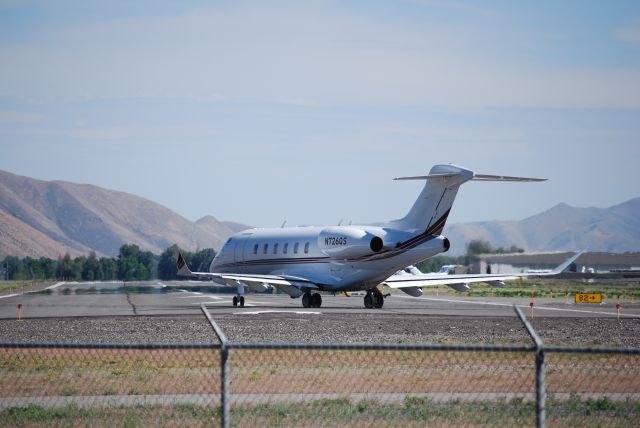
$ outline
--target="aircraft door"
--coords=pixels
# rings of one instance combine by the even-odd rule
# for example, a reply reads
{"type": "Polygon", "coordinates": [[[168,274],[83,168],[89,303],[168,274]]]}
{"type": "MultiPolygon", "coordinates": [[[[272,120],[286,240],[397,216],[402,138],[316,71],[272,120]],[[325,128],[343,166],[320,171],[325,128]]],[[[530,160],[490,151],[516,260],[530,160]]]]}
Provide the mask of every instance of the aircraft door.
{"type": "MultiPolygon", "coordinates": [[[[244,261],[244,248],[247,242],[247,236],[241,236],[235,239],[234,258],[234,262],[240,262],[244,261]]],[[[238,266],[238,272],[240,273],[244,271],[244,267],[238,266]]]]}

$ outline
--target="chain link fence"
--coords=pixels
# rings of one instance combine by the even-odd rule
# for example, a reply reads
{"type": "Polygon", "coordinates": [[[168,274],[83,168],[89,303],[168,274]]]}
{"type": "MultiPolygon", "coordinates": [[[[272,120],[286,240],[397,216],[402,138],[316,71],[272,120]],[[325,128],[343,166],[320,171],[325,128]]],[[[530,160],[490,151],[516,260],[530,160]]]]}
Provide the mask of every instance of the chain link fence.
{"type": "Polygon", "coordinates": [[[516,345],[380,344],[290,344],[229,342],[203,305],[203,310],[221,343],[207,344],[120,345],[0,343],[0,426],[408,426],[553,426],[640,426],[640,349],[596,349],[544,346],[523,316],[519,314],[532,336],[532,344],[516,345]]]}

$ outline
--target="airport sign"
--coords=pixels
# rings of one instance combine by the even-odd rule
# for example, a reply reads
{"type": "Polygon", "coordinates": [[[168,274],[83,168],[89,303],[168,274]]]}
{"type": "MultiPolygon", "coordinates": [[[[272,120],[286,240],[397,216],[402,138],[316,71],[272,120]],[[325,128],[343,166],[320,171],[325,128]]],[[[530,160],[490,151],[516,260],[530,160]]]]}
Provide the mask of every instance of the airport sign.
{"type": "Polygon", "coordinates": [[[602,294],[600,293],[576,293],[575,298],[575,302],[578,303],[602,303],[602,294]]]}

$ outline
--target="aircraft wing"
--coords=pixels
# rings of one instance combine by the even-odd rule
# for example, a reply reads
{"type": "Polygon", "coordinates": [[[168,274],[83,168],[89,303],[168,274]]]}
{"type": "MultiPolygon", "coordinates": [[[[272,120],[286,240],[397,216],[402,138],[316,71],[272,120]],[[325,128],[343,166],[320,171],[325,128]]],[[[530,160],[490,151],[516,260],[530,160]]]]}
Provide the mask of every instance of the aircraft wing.
{"type": "Polygon", "coordinates": [[[469,289],[468,284],[483,282],[499,287],[504,285],[504,281],[514,280],[519,278],[532,277],[544,277],[557,275],[563,271],[581,255],[585,252],[580,251],[566,260],[550,272],[531,274],[526,273],[518,274],[483,274],[455,275],[441,274],[394,275],[387,279],[383,283],[391,288],[418,288],[428,286],[447,285],[459,291],[465,291],[469,289]]]}
{"type": "Polygon", "coordinates": [[[292,297],[298,297],[304,293],[303,289],[315,289],[319,288],[316,284],[304,278],[284,275],[255,275],[207,272],[194,272],[190,270],[182,255],[179,252],[177,261],[178,275],[187,277],[204,278],[221,281],[227,285],[235,287],[239,284],[246,285],[254,291],[262,292],[267,290],[267,285],[275,286],[292,297]]]}
{"type": "Polygon", "coordinates": [[[489,283],[499,281],[515,280],[523,275],[485,275],[481,274],[473,275],[428,275],[424,274],[422,275],[403,275],[396,278],[393,276],[383,282],[391,288],[418,287],[441,285],[462,284],[485,282],[489,283]]]}

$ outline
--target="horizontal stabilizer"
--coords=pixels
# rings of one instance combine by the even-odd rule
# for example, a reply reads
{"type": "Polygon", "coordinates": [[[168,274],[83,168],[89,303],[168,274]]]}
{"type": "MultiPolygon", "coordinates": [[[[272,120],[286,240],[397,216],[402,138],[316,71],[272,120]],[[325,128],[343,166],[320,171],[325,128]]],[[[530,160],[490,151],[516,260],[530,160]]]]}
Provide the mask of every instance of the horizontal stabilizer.
{"type": "Polygon", "coordinates": [[[459,174],[453,173],[434,173],[429,175],[421,176],[413,176],[397,177],[392,180],[426,180],[438,178],[443,178],[452,177],[457,175],[459,174]]]}
{"type": "Polygon", "coordinates": [[[519,182],[538,182],[547,181],[547,179],[541,178],[520,177],[510,176],[495,175],[481,174],[475,174],[474,172],[474,177],[470,180],[477,181],[496,181],[519,182]]]}

